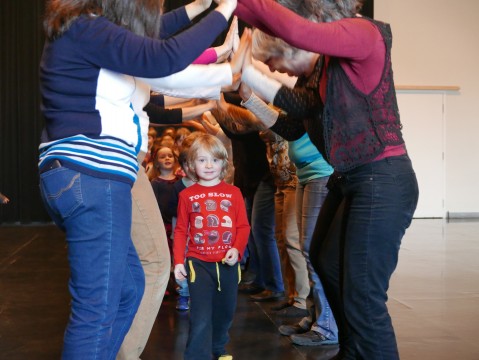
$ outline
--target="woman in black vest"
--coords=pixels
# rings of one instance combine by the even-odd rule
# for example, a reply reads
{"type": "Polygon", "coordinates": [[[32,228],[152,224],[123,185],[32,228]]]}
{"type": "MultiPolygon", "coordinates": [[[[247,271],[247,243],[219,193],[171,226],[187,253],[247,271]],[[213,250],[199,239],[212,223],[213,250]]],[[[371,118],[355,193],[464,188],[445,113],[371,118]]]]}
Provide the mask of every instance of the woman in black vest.
{"type": "MultiPolygon", "coordinates": [[[[310,252],[310,258],[322,281],[339,327],[340,351],[336,359],[399,359],[395,335],[386,304],[389,280],[396,267],[401,240],[412,219],[418,199],[417,181],[402,136],[391,65],[391,50],[392,38],[389,25],[356,15],[363,2],[356,0],[305,0],[301,1],[279,0],[279,4],[271,0],[238,0],[237,15],[247,22],[284,40],[294,47],[321,54],[322,69],[318,91],[325,109],[318,115],[321,135],[312,140],[336,170],[329,183],[330,191],[322,207],[310,252]]],[[[286,60],[273,54],[265,62],[271,69],[296,75],[304,67],[304,60],[297,58],[286,60]]]]}

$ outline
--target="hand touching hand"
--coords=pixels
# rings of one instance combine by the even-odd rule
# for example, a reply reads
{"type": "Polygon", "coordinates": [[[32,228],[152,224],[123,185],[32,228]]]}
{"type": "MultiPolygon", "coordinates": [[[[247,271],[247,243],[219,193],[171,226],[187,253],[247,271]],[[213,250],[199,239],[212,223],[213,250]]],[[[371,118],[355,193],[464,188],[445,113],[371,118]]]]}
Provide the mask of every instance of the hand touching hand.
{"type": "Polygon", "coordinates": [[[240,40],[240,44],[237,51],[232,58],[230,64],[233,74],[239,73],[243,67],[243,63],[247,55],[247,51],[250,46],[251,42],[251,29],[245,28],[242,35],[240,40]]]}
{"type": "Polygon", "coordinates": [[[187,273],[184,264],[176,264],[174,268],[174,273],[175,279],[180,280],[186,279],[187,273]]]}
{"type": "Polygon", "coordinates": [[[242,71],[248,67],[248,66],[252,66],[252,33],[250,29],[248,29],[249,31],[249,40],[246,45],[244,58],[242,66],[242,71]]]}
{"type": "Polygon", "coordinates": [[[233,52],[233,46],[235,42],[235,38],[238,37],[238,20],[236,16],[234,16],[230,27],[223,44],[219,46],[214,48],[217,55],[217,63],[221,63],[227,60],[233,52]]]}
{"type": "Polygon", "coordinates": [[[227,265],[232,266],[236,264],[238,260],[239,256],[239,253],[237,249],[236,248],[232,248],[228,250],[225,256],[224,261],[227,265]]]}

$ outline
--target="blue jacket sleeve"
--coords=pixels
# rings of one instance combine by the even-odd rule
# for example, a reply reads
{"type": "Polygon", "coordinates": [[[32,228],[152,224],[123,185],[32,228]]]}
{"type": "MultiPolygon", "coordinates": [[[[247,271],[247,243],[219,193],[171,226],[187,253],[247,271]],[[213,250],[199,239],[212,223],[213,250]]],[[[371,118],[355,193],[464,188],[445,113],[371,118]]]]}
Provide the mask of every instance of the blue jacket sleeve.
{"type": "Polygon", "coordinates": [[[173,35],[180,30],[191,24],[191,22],[188,17],[184,6],[177,9],[168,12],[162,15],[161,19],[160,34],[160,38],[164,39],[168,38],[173,35]]]}
{"type": "Polygon", "coordinates": [[[68,47],[63,49],[78,59],[105,69],[120,73],[137,77],[156,78],[170,75],[184,69],[196,59],[216,38],[227,26],[227,22],[223,15],[216,11],[212,12],[194,26],[167,40],[159,40],[138,36],[127,30],[110,22],[106,18],[100,17],[95,19],[87,18],[78,19],[79,25],[71,28],[71,36],[76,40],[70,42],[68,47]]]}

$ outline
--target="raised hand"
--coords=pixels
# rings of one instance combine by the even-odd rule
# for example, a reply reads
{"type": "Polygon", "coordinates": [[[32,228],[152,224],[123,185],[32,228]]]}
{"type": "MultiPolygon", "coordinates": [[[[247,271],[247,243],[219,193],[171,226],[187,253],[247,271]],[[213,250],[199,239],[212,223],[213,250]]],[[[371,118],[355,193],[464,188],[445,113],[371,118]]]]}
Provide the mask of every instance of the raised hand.
{"type": "Polygon", "coordinates": [[[250,30],[249,41],[245,50],[244,61],[243,60],[242,71],[248,67],[248,66],[252,66],[252,34],[250,30]]]}
{"type": "Polygon", "coordinates": [[[239,73],[243,67],[243,63],[245,60],[247,50],[251,43],[251,29],[245,28],[241,37],[240,44],[237,51],[232,58],[230,64],[233,74],[239,73]]]}
{"type": "Polygon", "coordinates": [[[218,5],[218,7],[214,10],[223,14],[224,17],[228,20],[232,15],[237,5],[237,0],[214,0],[218,5]]]}
{"type": "Polygon", "coordinates": [[[184,6],[188,17],[191,20],[206,10],[211,6],[212,0],[196,0],[192,2],[184,6]]]}
{"type": "Polygon", "coordinates": [[[230,27],[223,44],[219,46],[214,48],[217,55],[217,63],[221,63],[228,59],[233,52],[233,46],[235,42],[235,38],[238,37],[238,20],[236,16],[234,16],[230,27]]]}

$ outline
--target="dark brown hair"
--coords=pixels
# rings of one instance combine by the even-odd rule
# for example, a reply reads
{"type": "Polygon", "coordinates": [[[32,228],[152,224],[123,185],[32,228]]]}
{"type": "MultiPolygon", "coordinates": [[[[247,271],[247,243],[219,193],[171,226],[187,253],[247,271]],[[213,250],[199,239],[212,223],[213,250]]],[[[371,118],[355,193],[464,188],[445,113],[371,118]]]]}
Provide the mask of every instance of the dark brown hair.
{"type": "Polygon", "coordinates": [[[77,17],[84,15],[89,16],[98,16],[102,15],[114,23],[127,29],[138,35],[158,38],[160,30],[160,19],[162,11],[163,0],[49,0],[46,6],[44,22],[44,30],[47,38],[53,40],[63,35],[77,17]]]}

